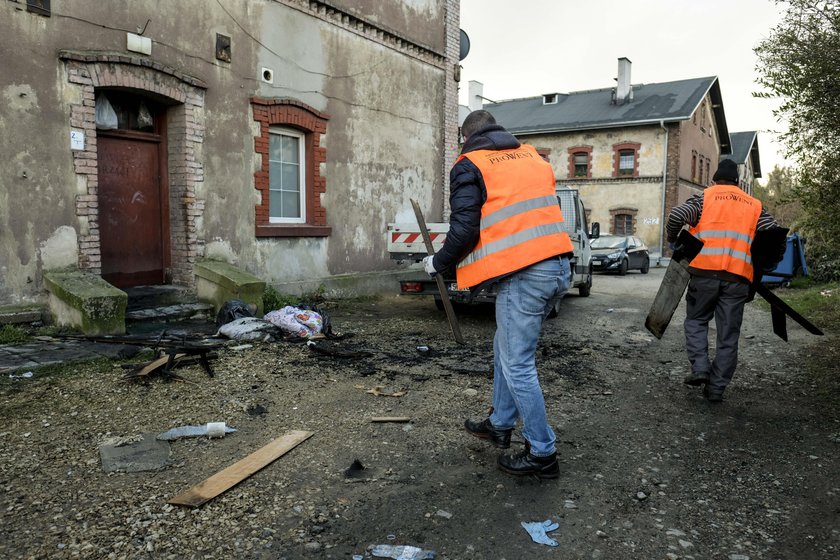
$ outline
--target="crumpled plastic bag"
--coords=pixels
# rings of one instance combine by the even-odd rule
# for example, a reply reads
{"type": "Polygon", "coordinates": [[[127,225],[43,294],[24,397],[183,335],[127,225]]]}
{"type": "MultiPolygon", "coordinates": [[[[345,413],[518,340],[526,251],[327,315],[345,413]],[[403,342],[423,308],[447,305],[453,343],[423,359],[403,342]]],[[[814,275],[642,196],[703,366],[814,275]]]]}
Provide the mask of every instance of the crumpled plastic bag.
{"type": "Polygon", "coordinates": [[[118,118],[116,113],[105,94],[101,93],[96,96],[95,103],[95,124],[98,129],[114,129],[118,128],[118,118]]]}
{"type": "Polygon", "coordinates": [[[243,317],[232,321],[221,326],[217,333],[231,339],[238,340],[261,341],[268,342],[273,341],[279,332],[278,328],[273,324],[267,321],[254,317],[243,317]]]}
{"type": "Polygon", "coordinates": [[[308,338],[323,331],[324,321],[320,313],[310,309],[305,309],[292,306],[286,306],[284,308],[270,312],[264,315],[263,319],[271,323],[281,329],[284,333],[301,338],[308,338]]]}
{"type": "Polygon", "coordinates": [[[189,425],[173,428],[156,436],[156,439],[169,441],[187,437],[197,437],[201,436],[216,437],[222,437],[228,433],[233,433],[238,430],[227,426],[223,423],[216,422],[198,426],[189,425]]]}
{"type": "Polygon", "coordinates": [[[250,317],[254,317],[254,307],[238,299],[233,299],[227,301],[221,306],[217,315],[216,322],[218,327],[240,318],[250,317]]]}
{"type": "Polygon", "coordinates": [[[370,550],[371,554],[375,557],[384,558],[389,558],[397,560],[433,560],[437,557],[434,551],[425,550],[418,547],[407,545],[391,545],[382,544],[373,546],[370,550]]]}
{"type": "Polygon", "coordinates": [[[559,528],[559,524],[548,519],[542,522],[521,522],[521,526],[527,531],[535,543],[542,544],[554,547],[558,546],[558,542],[547,535],[547,532],[553,531],[559,528]]]}
{"type": "Polygon", "coordinates": [[[137,125],[140,130],[153,128],[154,124],[154,120],[152,115],[150,111],[143,101],[141,101],[138,108],[137,125]]]}

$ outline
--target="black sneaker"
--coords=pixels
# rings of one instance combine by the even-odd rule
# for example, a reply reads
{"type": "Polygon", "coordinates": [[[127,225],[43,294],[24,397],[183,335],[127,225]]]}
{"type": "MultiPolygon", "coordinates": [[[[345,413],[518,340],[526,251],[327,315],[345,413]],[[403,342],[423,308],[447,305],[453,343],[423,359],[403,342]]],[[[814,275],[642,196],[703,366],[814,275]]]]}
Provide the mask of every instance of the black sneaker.
{"type": "Polygon", "coordinates": [[[467,419],[464,425],[467,432],[476,437],[483,439],[488,439],[496,448],[506,449],[510,447],[511,435],[514,429],[498,429],[493,426],[488,418],[480,422],[467,419]]]}
{"type": "Polygon", "coordinates": [[[503,455],[499,457],[498,462],[499,469],[506,473],[517,476],[533,475],[539,478],[557,478],[559,475],[559,465],[556,452],[546,457],[539,457],[532,455],[527,446],[526,449],[514,455],[503,455]]]}
{"type": "Polygon", "coordinates": [[[705,385],[709,382],[709,372],[693,372],[684,378],[684,384],[692,386],[696,386],[705,385]]]}
{"type": "Polygon", "coordinates": [[[709,385],[706,385],[703,390],[703,394],[706,399],[710,402],[719,403],[723,401],[723,389],[710,389],[709,385]]]}

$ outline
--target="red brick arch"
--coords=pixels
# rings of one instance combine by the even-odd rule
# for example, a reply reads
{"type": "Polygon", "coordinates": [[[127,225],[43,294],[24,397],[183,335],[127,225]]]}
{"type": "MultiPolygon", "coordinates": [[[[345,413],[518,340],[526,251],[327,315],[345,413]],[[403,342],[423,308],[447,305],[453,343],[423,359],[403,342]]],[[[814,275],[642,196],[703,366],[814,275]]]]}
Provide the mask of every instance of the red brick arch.
{"type": "Polygon", "coordinates": [[[326,149],[321,146],[321,136],[325,134],[329,116],[298,100],[287,98],[266,98],[252,97],[251,101],[255,121],[260,122],[260,134],[255,139],[255,152],[263,157],[260,168],[254,175],[256,189],[261,193],[261,201],[256,208],[256,237],[299,236],[327,236],[332,229],[328,226],[326,210],[321,203],[321,195],[326,192],[326,178],[321,175],[321,165],[326,162],[326,149]],[[279,125],[297,129],[304,133],[306,160],[306,190],[307,194],[306,219],[304,224],[271,224],[269,218],[269,130],[271,125],[279,125]]]}
{"type": "Polygon", "coordinates": [[[95,108],[96,90],[100,88],[121,88],[141,93],[150,93],[168,100],[171,104],[167,110],[168,178],[171,246],[171,282],[187,286],[194,285],[193,265],[204,249],[203,233],[198,229],[204,213],[204,200],[197,196],[197,191],[204,179],[203,145],[205,132],[204,111],[206,83],[165,65],[137,56],[69,51],[61,51],[58,56],[65,64],[68,87],[79,89],[80,104],[70,104],[70,127],[85,132],[85,149],[73,152],[75,172],[86,186],[86,192],[76,195],[76,214],[79,225],[79,267],[97,274],[101,273],[101,251],[98,209],[98,159],[96,139],[95,108]]]}

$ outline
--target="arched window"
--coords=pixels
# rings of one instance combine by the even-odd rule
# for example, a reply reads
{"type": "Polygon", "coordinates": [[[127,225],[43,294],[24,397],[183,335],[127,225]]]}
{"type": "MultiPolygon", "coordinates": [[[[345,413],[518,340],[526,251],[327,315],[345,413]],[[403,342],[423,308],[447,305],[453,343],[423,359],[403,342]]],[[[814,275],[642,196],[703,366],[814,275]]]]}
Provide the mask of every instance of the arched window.
{"type": "Polygon", "coordinates": [[[631,235],[635,234],[635,229],[636,217],[639,209],[627,207],[617,207],[610,209],[611,220],[610,223],[610,233],[617,235],[631,235]]]}
{"type": "Polygon", "coordinates": [[[638,156],[641,145],[639,143],[627,142],[613,145],[614,154],[613,157],[613,177],[639,177],[639,160],[638,156]]]}
{"type": "Polygon", "coordinates": [[[592,154],[593,148],[590,146],[575,146],[568,149],[568,178],[574,178],[583,179],[592,177],[592,154]]]}

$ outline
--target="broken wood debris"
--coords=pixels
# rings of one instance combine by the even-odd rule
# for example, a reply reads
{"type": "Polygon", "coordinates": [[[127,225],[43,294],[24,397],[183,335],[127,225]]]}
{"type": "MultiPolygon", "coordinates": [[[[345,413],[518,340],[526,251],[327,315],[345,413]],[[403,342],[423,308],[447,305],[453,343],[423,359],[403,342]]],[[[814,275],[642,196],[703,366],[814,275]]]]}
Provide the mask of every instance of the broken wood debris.
{"type": "Polygon", "coordinates": [[[388,393],[383,391],[384,386],[376,386],[371,389],[367,390],[366,393],[372,394],[375,396],[398,397],[401,397],[408,393],[405,391],[397,391],[392,393],[388,393]]]}
{"type": "Polygon", "coordinates": [[[186,491],[169,500],[169,504],[197,507],[214,498],[260,470],[280,457],[313,435],[313,432],[294,430],[273,441],[234,464],[222,470],[186,491]]]}
{"type": "Polygon", "coordinates": [[[344,350],[327,346],[317,343],[312,340],[307,341],[307,346],[314,352],[333,357],[348,358],[352,358],[356,359],[371,356],[373,353],[366,351],[360,351],[344,350]]]}
{"type": "Polygon", "coordinates": [[[149,362],[138,364],[129,364],[122,366],[132,370],[124,374],[123,380],[132,380],[147,376],[152,373],[160,370],[165,375],[173,379],[184,381],[189,381],[180,376],[173,371],[176,367],[198,363],[211,377],[215,374],[208,360],[218,358],[217,352],[209,352],[201,351],[196,354],[190,354],[189,351],[180,351],[184,349],[175,349],[157,357],[153,360],[149,362]]]}

